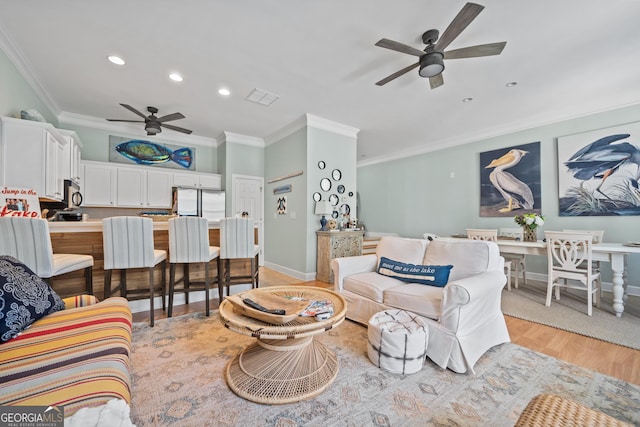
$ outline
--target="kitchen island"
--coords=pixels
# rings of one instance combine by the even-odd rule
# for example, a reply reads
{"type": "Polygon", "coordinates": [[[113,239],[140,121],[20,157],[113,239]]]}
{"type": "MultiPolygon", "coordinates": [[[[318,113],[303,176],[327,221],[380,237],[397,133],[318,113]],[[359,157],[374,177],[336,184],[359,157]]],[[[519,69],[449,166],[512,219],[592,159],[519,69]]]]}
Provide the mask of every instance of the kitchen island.
{"type": "MultiPolygon", "coordinates": [[[[94,257],[93,276],[93,284],[94,294],[101,300],[103,296],[104,285],[102,221],[98,220],[49,222],[50,235],[54,253],[88,254],[94,257]]],[[[84,273],[80,271],[57,276],[53,282],[53,287],[62,297],[80,294],[84,291],[84,273]]],[[[154,238],[155,248],[168,251],[168,221],[154,221],[154,238]]],[[[138,282],[143,286],[148,283],[147,269],[137,269],[127,274],[127,287],[133,290],[138,282]]],[[[209,222],[209,232],[210,246],[220,246],[220,231],[218,222],[209,222]]],[[[232,273],[249,274],[250,269],[250,262],[245,260],[231,260],[232,273]]],[[[201,265],[192,265],[189,271],[191,281],[203,280],[204,270],[201,265]]],[[[217,275],[217,263],[211,262],[212,274],[217,275]]],[[[181,277],[182,269],[177,268],[177,280],[181,277]]],[[[158,284],[161,278],[161,274],[154,274],[158,284]]],[[[256,227],[254,234],[256,242],[258,241],[258,231],[256,227]]],[[[168,286],[168,271],[169,263],[167,258],[167,288],[168,286]]],[[[114,281],[118,280],[116,274],[114,281]]]]}

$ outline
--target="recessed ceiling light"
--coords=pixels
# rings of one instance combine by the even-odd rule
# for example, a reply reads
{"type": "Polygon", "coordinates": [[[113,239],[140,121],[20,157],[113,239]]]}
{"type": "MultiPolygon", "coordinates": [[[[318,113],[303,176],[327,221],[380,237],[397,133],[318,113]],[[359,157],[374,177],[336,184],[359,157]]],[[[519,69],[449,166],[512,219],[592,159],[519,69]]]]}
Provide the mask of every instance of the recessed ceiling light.
{"type": "Polygon", "coordinates": [[[465,98],[461,101],[464,102],[470,102],[474,99],[470,97],[466,98],[465,98]]]}
{"type": "Polygon", "coordinates": [[[506,84],[506,87],[513,87],[517,85],[519,83],[514,81],[512,82],[510,82],[506,84]]]}
{"type": "Polygon", "coordinates": [[[176,73],[171,73],[170,75],[169,73],[169,78],[174,81],[177,82],[182,82],[183,80],[183,78],[180,74],[176,73]]]}
{"type": "Polygon", "coordinates": [[[111,56],[108,56],[108,60],[114,64],[119,65],[124,65],[125,63],[125,62],[121,57],[113,55],[109,55],[111,56]]]}
{"type": "Polygon", "coordinates": [[[228,89],[224,88],[220,88],[218,91],[219,94],[223,96],[228,96],[230,95],[230,91],[228,89]]]}

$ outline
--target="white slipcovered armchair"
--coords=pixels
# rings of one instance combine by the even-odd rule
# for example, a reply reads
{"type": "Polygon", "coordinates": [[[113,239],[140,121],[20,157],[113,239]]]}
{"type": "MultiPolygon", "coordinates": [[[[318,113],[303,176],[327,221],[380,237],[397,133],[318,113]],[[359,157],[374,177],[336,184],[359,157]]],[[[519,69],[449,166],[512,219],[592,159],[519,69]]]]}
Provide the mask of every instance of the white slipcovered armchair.
{"type": "Polygon", "coordinates": [[[494,242],[441,238],[432,241],[394,237],[382,237],[375,254],[333,259],[332,266],[335,280],[334,287],[348,302],[347,318],[365,324],[377,312],[391,308],[403,309],[417,314],[426,320],[429,327],[429,343],[426,355],[440,367],[462,373],[473,370],[475,363],[489,348],[510,340],[501,307],[501,291],[505,284],[504,263],[497,246],[494,242]],[[377,273],[380,257],[415,265],[453,265],[447,284],[443,288],[416,283],[410,283],[377,273]]]}

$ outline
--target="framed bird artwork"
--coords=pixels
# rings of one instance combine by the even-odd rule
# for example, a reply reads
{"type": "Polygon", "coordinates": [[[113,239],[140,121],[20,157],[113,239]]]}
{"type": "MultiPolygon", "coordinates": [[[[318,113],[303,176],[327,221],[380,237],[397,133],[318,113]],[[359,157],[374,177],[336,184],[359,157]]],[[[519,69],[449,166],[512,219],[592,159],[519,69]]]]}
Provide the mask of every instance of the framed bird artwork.
{"type": "Polygon", "coordinates": [[[541,213],[540,142],[534,142],[480,153],[480,217],[512,217],[519,214],[531,212],[541,213]]]}
{"type": "Polygon", "coordinates": [[[566,136],[558,137],[558,154],[559,216],[621,216],[640,215],[640,122],[566,136]]]}

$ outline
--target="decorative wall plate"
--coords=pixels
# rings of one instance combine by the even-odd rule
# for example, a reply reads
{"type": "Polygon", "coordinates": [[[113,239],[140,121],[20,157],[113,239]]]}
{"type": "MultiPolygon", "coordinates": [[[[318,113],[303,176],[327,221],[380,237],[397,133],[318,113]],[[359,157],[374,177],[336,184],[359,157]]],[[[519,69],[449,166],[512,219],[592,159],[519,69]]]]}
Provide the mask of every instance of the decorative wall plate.
{"type": "Polygon", "coordinates": [[[338,169],[334,169],[332,172],[332,177],[335,181],[339,181],[341,179],[342,175],[341,171],[338,169]]]}
{"type": "Polygon", "coordinates": [[[331,194],[328,199],[332,206],[337,206],[338,202],[339,204],[339,199],[337,195],[335,194],[331,194]]]}
{"type": "Polygon", "coordinates": [[[326,166],[324,161],[319,161],[318,164],[318,168],[321,170],[325,169],[325,165],[326,166]]]}
{"type": "Polygon", "coordinates": [[[332,218],[338,218],[339,214],[338,211],[333,211],[332,214],[332,218]]]}
{"type": "Polygon", "coordinates": [[[353,192],[349,192],[348,195],[351,197],[353,197],[354,192],[353,194],[353,192]]]}
{"type": "Polygon", "coordinates": [[[325,192],[330,190],[332,185],[330,180],[327,178],[323,178],[320,182],[320,188],[325,192]]]}
{"type": "Polygon", "coordinates": [[[347,204],[343,204],[342,206],[341,204],[340,210],[343,214],[350,215],[350,206],[347,204]]]}
{"type": "Polygon", "coordinates": [[[345,189],[344,185],[341,184],[337,186],[337,190],[339,194],[340,194],[344,193],[345,189]]]}
{"type": "Polygon", "coordinates": [[[321,194],[319,192],[315,192],[313,195],[313,199],[315,202],[319,202],[321,199],[321,194]]]}

